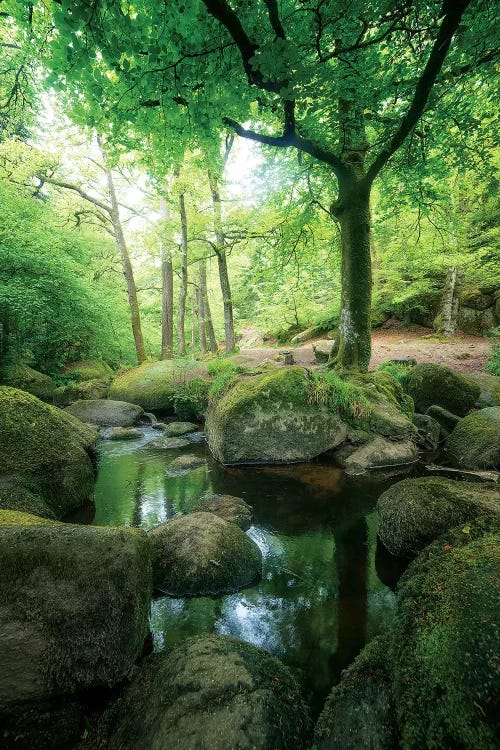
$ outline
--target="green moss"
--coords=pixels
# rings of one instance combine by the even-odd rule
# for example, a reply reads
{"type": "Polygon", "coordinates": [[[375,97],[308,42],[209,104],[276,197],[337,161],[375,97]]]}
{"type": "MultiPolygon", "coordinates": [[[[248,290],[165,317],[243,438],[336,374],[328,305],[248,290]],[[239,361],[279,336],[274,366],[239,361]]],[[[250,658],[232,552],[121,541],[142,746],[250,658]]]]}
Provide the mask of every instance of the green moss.
{"type": "Polygon", "coordinates": [[[19,525],[26,526],[33,526],[51,524],[57,524],[60,522],[14,510],[0,510],[0,526],[15,526],[19,525]]]}
{"type": "Polygon", "coordinates": [[[424,748],[466,748],[472,750],[494,750],[497,746],[494,727],[498,716],[498,637],[497,616],[500,606],[498,579],[499,547],[500,538],[498,523],[483,520],[452,530],[424,550],[408,569],[398,588],[398,606],[393,629],[393,647],[391,653],[393,688],[402,750],[420,750],[424,748]]]}
{"type": "Polygon", "coordinates": [[[407,365],[393,361],[389,360],[381,363],[378,367],[379,371],[387,372],[395,378],[401,385],[404,389],[406,383],[407,377],[410,370],[412,369],[413,365],[407,365]]]}
{"type": "Polygon", "coordinates": [[[475,403],[480,396],[480,388],[476,382],[447,367],[431,363],[416,365],[408,374],[406,382],[406,390],[413,398],[417,411],[424,414],[430,406],[437,405],[442,407],[459,416],[464,416],[475,403]]]}
{"type": "Polygon", "coordinates": [[[109,393],[109,399],[120,400],[139,405],[146,411],[159,411],[173,414],[175,394],[178,387],[184,384],[204,371],[204,367],[197,363],[182,359],[156,362],[147,362],[140,366],[118,374],[111,386],[109,393]]]}
{"type": "Polygon", "coordinates": [[[327,407],[329,411],[338,412],[347,419],[368,420],[372,411],[370,402],[360,387],[332,371],[320,372],[311,372],[309,387],[310,393],[309,399],[311,403],[327,407]]]}
{"type": "Polygon", "coordinates": [[[33,369],[22,363],[11,363],[3,366],[0,370],[0,383],[17,388],[32,394],[45,401],[51,401],[56,385],[52,378],[33,369]]]}
{"type": "Polygon", "coordinates": [[[203,418],[208,406],[209,383],[201,377],[197,376],[176,388],[173,398],[173,402],[175,413],[181,420],[194,420],[198,421],[203,418]]]}
{"type": "Polygon", "coordinates": [[[366,373],[359,373],[350,377],[351,382],[361,388],[370,405],[370,410],[368,418],[364,419],[351,420],[352,427],[372,432],[393,439],[410,438],[416,434],[416,429],[411,421],[414,413],[413,399],[404,393],[401,384],[389,372],[381,371],[366,373]]]}
{"type": "Polygon", "coordinates": [[[449,453],[459,465],[467,468],[490,469],[500,469],[500,407],[489,407],[468,415],[459,422],[447,440],[446,446],[449,453]]]}
{"type": "Polygon", "coordinates": [[[113,371],[106,362],[96,359],[78,361],[67,364],[64,369],[64,376],[68,377],[75,381],[79,382],[96,380],[109,382],[113,375],[113,371]]]}

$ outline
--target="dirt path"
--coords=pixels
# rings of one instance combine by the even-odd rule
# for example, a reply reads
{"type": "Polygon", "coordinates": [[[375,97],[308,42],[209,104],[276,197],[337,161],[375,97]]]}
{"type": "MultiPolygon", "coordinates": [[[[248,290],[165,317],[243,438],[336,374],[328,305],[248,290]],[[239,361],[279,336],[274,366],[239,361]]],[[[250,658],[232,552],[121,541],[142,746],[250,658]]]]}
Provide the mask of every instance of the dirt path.
{"type": "MultiPolygon", "coordinates": [[[[491,340],[460,333],[451,342],[444,342],[434,338],[430,329],[414,326],[409,329],[393,328],[387,330],[379,329],[372,333],[372,356],[369,369],[375,369],[382,361],[396,357],[414,357],[418,363],[433,362],[446,365],[464,373],[482,372],[490,354],[491,340]]],[[[310,366],[315,364],[312,344],[319,339],[314,339],[298,347],[267,347],[242,349],[234,361],[250,366],[257,366],[267,359],[274,359],[279,352],[292,351],[295,363],[304,366],[310,366]]]]}

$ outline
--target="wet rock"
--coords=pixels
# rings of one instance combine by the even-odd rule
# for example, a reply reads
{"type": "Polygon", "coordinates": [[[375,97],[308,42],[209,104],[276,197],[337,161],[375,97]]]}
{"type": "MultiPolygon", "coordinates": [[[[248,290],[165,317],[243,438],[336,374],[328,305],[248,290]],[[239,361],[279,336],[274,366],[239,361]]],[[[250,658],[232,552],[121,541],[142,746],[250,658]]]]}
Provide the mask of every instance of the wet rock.
{"type": "Polygon", "coordinates": [[[236,591],[254,582],[261,572],[262,556],[259,547],[236,525],[225,521],[212,513],[194,512],[187,515],[177,517],[151,530],[148,535],[153,555],[153,575],[155,588],[174,596],[204,596],[236,591]]]}
{"type": "Polygon", "coordinates": [[[500,540],[498,524],[484,519],[479,519],[466,528],[461,525],[447,532],[423,551],[410,566],[399,584],[397,606],[392,636],[393,646],[390,652],[393,690],[401,747],[407,750],[421,750],[425,748],[459,748],[493,750],[498,747],[496,733],[498,713],[498,613],[500,606],[500,588],[498,584],[498,552],[500,540]]]}
{"type": "Polygon", "coordinates": [[[22,363],[11,363],[0,366],[0,384],[22,390],[27,392],[46,402],[51,402],[54,393],[56,389],[56,385],[52,378],[47,375],[43,374],[22,363]]]}
{"type": "Polygon", "coordinates": [[[203,498],[201,503],[196,508],[196,512],[208,512],[213,513],[228,522],[237,524],[243,531],[248,530],[252,524],[253,515],[251,506],[249,505],[241,498],[229,495],[217,494],[203,498]]]}
{"type": "Polygon", "coordinates": [[[441,428],[440,433],[440,438],[445,439],[453,430],[460,421],[460,417],[445,409],[439,406],[433,405],[427,410],[426,414],[438,422],[441,428]]]}
{"type": "Polygon", "coordinates": [[[167,476],[179,476],[187,474],[196,469],[208,465],[204,457],[188,454],[177,457],[170,463],[166,472],[167,476]]]}
{"type": "Polygon", "coordinates": [[[348,474],[357,474],[372,470],[400,467],[413,463],[417,458],[417,450],[414,442],[406,441],[393,442],[381,437],[376,437],[358,448],[347,457],[343,463],[345,469],[348,474]]]}
{"type": "Polygon", "coordinates": [[[144,750],[148,748],[171,748],[177,750],[284,750],[306,750],[310,725],[308,711],[295,680],[284,665],[261,649],[228,636],[208,635],[186,641],[170,653],[153,655],[144,662],[122,698],[104,716],[100,725],[101,740],[109,750],[144,750]]]}
{"type": "Polygon", "coordinates": [[[417,427],[418,433],[417,441],[420,447],[427,451],[433,451],[437,450],[440,440],[441,426],[431,415],[414,414],[413,419],[413,423],[417,427]]]}
{"type": "Polygon", "coordinates": [[[391,683],[387,660],[388,644],[384,637],[379,637],[370,642],[359,655],[350,667],[343,671],[340,683],[333,688],[320,715],[315,730],[315,745],[318,750],[360,750],[364,748],[374,750],[395,750],[397,736],[391,692],[391,683]]]}
{"type": "Polygon", "coordinates": [[[89,454],[98,434],[73,417],[23,391],[7,387],[0,387],[0,507],[39,514],[49,517],[61,518],[71,511],[85,504],[92,495],[94,480],[94,472],[89,454]]]}
{"type": "Polygon", "coordinates": [[[114,685],[128,675],[141,651],[148,630],[151,584],[151,559],[146,533],[137,529],[99,528],[20,518],[18,513],[14,523],[0,524],[0,569],[10,573],[0,577],[0,709],[26,701],[47,700],[54,696],[73,693],[93,687],[114,685]]]}
{"type": "Polygon", "coordinates": [[[138,429],[130,427],[116,427],[111,429],[107,436],[111,440],[132,440],[137,439],[142,437],[143,433],[138,429]]]}
{"type": "Polygon", "coordinates": [[[477,383],[471,379],[447,367],[432,363],[424,363],[416,366],[409,371],[406,379],[405,388],[413,399],[418,412],[426,413],[430,406],[436,405],[440,406],[459,416],[464,416],[475,403],[480,395],[480,389],[477,383]]]}
{"type": "Polygon", "coordinates": [[[65,412],[75,416],[83,422],[91,422],[101,426],[120,427],[126,427],[134,425],[138,422],[143,413],[142,408],[134,404],[125,402],[106,399],[99,399],[95,400],[86,400],[78,401],[65,408],[65,412]]]}
{"type": "Polygon", "coordinates": [[[439,477],[423,477],[425,478],[405,479],[395,484],[382,494],[377,503],[378,522],[378,536],[392,554],[411,558],[449,528],[465,523],[481,515],[500,517],[500,488],[476,483],[461,482],[439,477]]]}
{"type": "Polygon", "coordinates": [[[170,437],[177,437],[196,432],[198,431],[198,427],[196,424],[189,422],[173,422],[165,426],[163,431],[165,436],[170,437]]]}
{"type": "Polygon", "coordinates": [[[500,407],[490,407],[470,414],[459,422],[447,440],[446,447],[449,454],[456,461],[459,466],[472,469],[500,469],[500,407]]]}
{"type": "Polygon", "coordinates": [[[185,448],[191,444],[187,439],[181,438],[166,438],[162,437],[162,438],[155,439],[147,443],[146,448],[154,450],[169,450],[185,448]]]}

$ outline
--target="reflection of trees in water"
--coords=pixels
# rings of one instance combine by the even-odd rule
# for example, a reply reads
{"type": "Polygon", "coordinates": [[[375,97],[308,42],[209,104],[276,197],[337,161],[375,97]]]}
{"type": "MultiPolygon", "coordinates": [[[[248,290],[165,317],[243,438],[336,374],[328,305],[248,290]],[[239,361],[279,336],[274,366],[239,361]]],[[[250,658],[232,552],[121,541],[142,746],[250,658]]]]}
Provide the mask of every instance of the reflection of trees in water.
{"type": "Polygon", "coordinates": [[[144,475],[145,469],[144,462],[139,462],[137,465],[137,473],[135,478],[133,494],[134,498],[132,525],[137,527],[141,525],[142,519],[142,510],[144,494],[144,475]]]}

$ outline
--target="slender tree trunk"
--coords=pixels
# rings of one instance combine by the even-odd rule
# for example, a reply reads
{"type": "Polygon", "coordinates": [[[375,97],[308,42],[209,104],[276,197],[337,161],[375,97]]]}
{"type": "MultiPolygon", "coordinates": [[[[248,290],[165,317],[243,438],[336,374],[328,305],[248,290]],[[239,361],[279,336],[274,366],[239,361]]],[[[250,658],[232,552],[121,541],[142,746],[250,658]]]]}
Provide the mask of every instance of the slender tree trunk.
{"type": "Polygon", "coordinates": [[[461,283],[461,279],[457,267],[451,267],[448,271],[444,287],[441,305],[441,309],[436,322],[436,328],[442,335],[450,337],[454,335],[457,325],[459,305],[459,296],[461,283]]]}
{"type": "Polygon", "coordinates": [[[207,260],[203,259],[199,262],[200,271],[199,282],[199,289],[201,296],[203,311],[203,317],[207,335],[210,346],[211,353],[217,353],[218,349],[217,341],[215,335],[213,323],[209,304],[207,286],[206,261],[207,260]]]}
{"type": "Polygon", "coordinates": [[[207,353],[207,348],[206,327],[205,312],[204,299],[202,285],[203,281],[202,274],[202,266],[200,260],[199,269],[199,284],[197,288],[198,319],[199,337],[201,354],[204,355],[207,353]]]}
{"type": "Polygon", "coordinates": [[[216,240],[216,251],[220,283],[223,300],[224,312],[225,342],[226,353],[228,353],[234,350],[235,346],[234,321],[233,308],[230,283],[227,265],[227,258],[225,248],[225,238],[222,226],[222,222],[221,201],[217,178],[210,170],[208,174],[214,214],[214,224],[216,240]]]}
{"type": "Polygon", "coordinates": [[[181,251],[182,255],[181,262],[181,284],[179,296],[178,325],[177,324],[178,342],[178,350],[180,355],[186,355],[185,332],[185,318],[188,278],[187,262],[188,256],[187,222],[184,193],[179,196],[179,206],[181,222],[181,251]]]}
{"type": "Polygon", "coordinates": [[[119,206],[117,198],[111,169],[109,165],[106,152],[99,137],[98,140],[104,163],[110,199],[110,216],[116,242],[121,256],[123,273],[126,281],[131,318],[131,322],[135,345],[138,363],[140,364],[146,360],[146,354],[141,325],[140,312],[138,304],[136,286],[131,262],[119,214],[119,206]]]}
{"type": "MultiPolygon", "coordinates": [[[[161,359],[165,360],[173,358],[173,267],[171,250],[163,234],[164,230],[162,230],[161,247],[162,298],[162,334],[161,359]]],[[[169,208],[163,197],[160,202],[160,217],[165,220],[169,218],[169,208]]]]}
{"type": "Polygon", "coordinates": [[[194,354],[196,347],[196,314],[197,316],[196,308],[197,294],[195,300],[195,293],[196,292],[192,291],[191,298],[191,343],[192,353],[194,354]]]}

